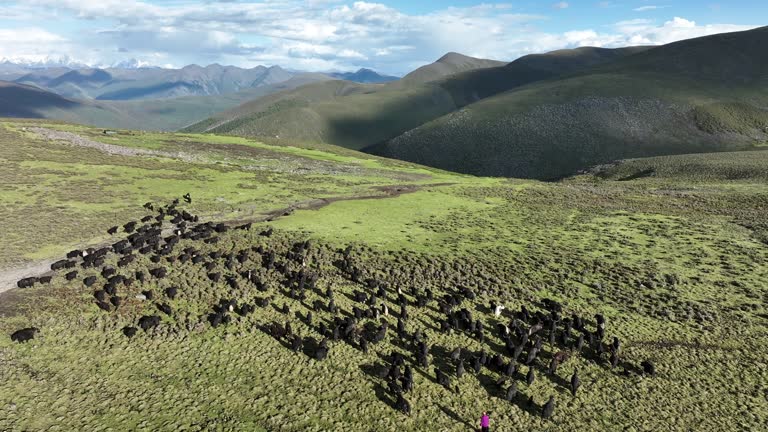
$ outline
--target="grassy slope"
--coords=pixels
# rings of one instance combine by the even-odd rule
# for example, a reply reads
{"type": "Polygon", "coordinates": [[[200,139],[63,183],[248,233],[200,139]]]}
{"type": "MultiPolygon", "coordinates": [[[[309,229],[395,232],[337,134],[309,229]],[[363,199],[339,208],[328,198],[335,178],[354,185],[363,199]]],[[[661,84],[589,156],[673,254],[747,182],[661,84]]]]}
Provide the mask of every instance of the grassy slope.
{"type": "Polygon", "coordinates": [[[426,83],[450,76],[459,73],[489,68],[500,67],[506,64],[505,62],[468,57],[458,53],[451,52],[446,54],[435,62],[421,67],[409,73],[405,76],[395,85],[404,87],[409,85],[426,83]]]}
{"type": "Polygon", "coordinates": [[[63,251],[74,243],[86,239],[99,240],[101,233],[127,216],[139,214],[143,203],[154,199],[162,201],[188,192],[197,197],[194,208],[201,213],[227,214],[231,217],[249,217],[312,198],[350,194],[372,193],[370,186],[422,181],[433,176],[423,168],[385,161],[371,156],[347,155],[321,150],[268,146],[240,138],[229,137],[173,135],[158,133],[128,133],[108,137],[91,128],[51,123],[51,127],[75,132],[95,140],[150,149],[203,155],[207,163],[191,164],[163,158],[137,158],[105,155],[95,150],[42,140],[22,129],[27,123],[3,123],[2,138],[2,229],[6,254],[0,260],[0,267],[9,264],[9,259],[19,262],[32,258],[43,258],[63,251]],[[56,213],[59,222],[49,227],[49,216],[56,213]],[[322,177],[322,183],[305,181],[322,177]],[[41,245],[38,249],[30,248],[30,244],[41,245]],[[79,223],[84,218],[94,223],[79,223]]]}
{"type": "Polygon", "coordinates": [[[707,37],[650,49],[588,71],[515,89],[476,103],[370,149],[374,153],[467,173],[520,177],[549,178],[558,177],[595,164],[621,158],[686,153],[751,149],[765,142],[768,113],[763,108],[768,100],[764,78],[768,65],[768,59],[759,47],[768,39],[768,30],[761,28],[753,31],[707,37]]]}
{"type": "Polygon", "coordinates": [[[479,100],[519,86],[615,60],[646,49],[642,47],[620,49],[580,48],[524,57],[509,64],[472,58],[453,53],[448,54],[434,63],[418,69],[396,82],[378,86],[366,86],[323,83],[304,87],[291,91],[256,100],[185,129],[191,132],[211,132],[256,137],[275,137],[295,141],[325,142],[359,150],[388,140],[416,127],[479,100]]]}
{"type": "Polygon", "coordinates": [[[325,83],[305,86],[295,90],[254,101],[185,129],[190,132],[209,132],[258,137],[279,137],[289,140],[333,143],[347,148],[358,149],[393,137],[418,125],[456,109],[457,105],[451,94],[434,82],[447,76],[466,71],[501,66],[502,62],[478,59],[451,53],[432,64],[420,68],[398,81],[381,85],[364,85],[348,83],[325,83]]]}
{"type": "MultiPolygon", "coordinates": [[[[466,430],[483,410],[490,410],[497,429],[576,430],[757,430],[768,421],[764,398],[766,347],[761,338],[765,328],[768,246],[761,242],[760,222],[768,207],[768,190],[760,172],[734,179],[661,174],[624,182],[588,175],[553,184],[460,176],[368,157],[352,151],[271,146],[237,138],[170,134],[124,134],[107,141],[131,147],[188,151],[205,156],[206,163],[187,164],[164,159],[111,156],[40,141],[18,131],[26,124],[4,123],[2,134],[2,174],[3,232],[30,235],[34,241],[5,240],[1,260],[9,264],[20,254],[32,257],[58,253],[97,236],[107,226],[145,214],[136,207],[148,199],[165,200],[189,191],[195,199],[190,209],[208,217],[248,216],[310,197],[367,194],[373,185],[448,182],[453,186],[429,187],[394,199],[337,202],[318,210],[300,211],[271,223],[279,233],[269,240],[252,233],[232,232],[215,248],[235,251],[258,244],[283,251],[292,241],[314,238],[309,267],[321,270],[320,289],[333,285],[339,306],[348,312],[353,304],[346,295],[359,288],[338,275],[330,264],[335,248],[355,243],[353,256],[370,274],[442,293],[460,284],[478,291],[478,303],[464,304],[493,328],[486,304],[497,298],[514,308],[546,296],[562,300],[567,312],[606,314],[609,334],[623,339],[622,358],[633,363],[649,357],[657,364],[657,378],[625,377],[581,356],[565,362],[554,381],[539,373],[532,387],[520,382],[521,400],[510,405],[493,386],[498,374],[486,371],[454,381],[460,393],[446,392],[417,368],[415,390],[407,396],[414,410],[410,418],[396,413],[377,386],[387,385],[372,372],[395,346],[387,341],[366,356],[345,343],[333,343],[329,360],[320,363],[290,351],[255,327],[262,322],[290,320],[302,335],[315,335],[314,330],[270,307],[216,329],[198,321],[221,296],[249,299],[261,295],[246,286],[239,291],[208,282],[198,266],[175,264],[166,280],[147,285],[156,291],[172,285],[183,287],[180,298],[169,302],[178,313],[175,319],[164,318],[163,330],[128,341],[118,329],[153,308],[131,297],[145,286],[125,289],[126,304],[116,313],[106,315],[93,306],[89,291],[57,275],[51,287],[19,291],[5,297],[0,334],[33,324],[43,329],[39,338],[22,346],[0,337],[0,429],[95,428],[301,430],[466,430]],[[538,407],[553,393],[558,401],[552,422],[525,408],[525,399],[532,395],[538,407]],[[562,382],[578,366],[583,384],[578,396],[572,399],[562,382]]],[[[443,335],[428,326],[438,313],[413,307],[409,330],[423,327],[434,345],[433,360],[448,372],[443,350],[461,345],[477,350],[482,345],[462,335],[443,335]]],[[[755,161],[735,155],[723,164],[707,159],[714,172],[751,171],[755,161]]],[[[59,124],[52,126],[104,140],[97,130],[59,124]]],[[[272,293],[280,299],[273,276],[265,273],[272,293]]],[[[143,257],[126,270],[132,271],[149,266],[143,257]]],[[[491,329],[485,349],[500,342],[491,329]]],[[[306,314],[306,307],[292,301],[292,310],[306,314]]],[[[683,157],[664,164],[689,166],[683,157]]],[[[331,318],[327,312],[317,312],[315,320],[331,318]]],[[[642,167],[655,161],[627,161],[642,167]]],[[[190,244],[207,251],[210,245],[190,244]]]]}

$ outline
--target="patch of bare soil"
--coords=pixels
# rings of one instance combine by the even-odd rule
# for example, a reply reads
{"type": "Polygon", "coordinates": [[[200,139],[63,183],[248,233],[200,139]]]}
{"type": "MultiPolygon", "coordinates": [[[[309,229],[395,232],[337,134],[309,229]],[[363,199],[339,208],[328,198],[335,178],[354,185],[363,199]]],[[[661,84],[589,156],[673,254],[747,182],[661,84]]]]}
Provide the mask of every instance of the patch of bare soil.
{"type": "Polygon", "coordinates": [[[152,150],[132,148],[103,143],[85,138],[74,133],[67,132],[38,127],[31,127],[26,129],[33,132],[48,140],[57,141],[62,141],[75,146],[93,148],[109,154],[127,156],[155,156],[179,159],[189,162],[195,161],[196,158],[188,154],[181,152],[167,152],[152,150]]]}
{"type": "Polygon", "coordinates": [[[14,268],[4,270],[0,270],[0,293],[1,293],[16,286],[17,281],[27,277],[44,275],[46,272],[50,271],[50,266],[53,262],[53,260],[46,260],[14,268]]]}

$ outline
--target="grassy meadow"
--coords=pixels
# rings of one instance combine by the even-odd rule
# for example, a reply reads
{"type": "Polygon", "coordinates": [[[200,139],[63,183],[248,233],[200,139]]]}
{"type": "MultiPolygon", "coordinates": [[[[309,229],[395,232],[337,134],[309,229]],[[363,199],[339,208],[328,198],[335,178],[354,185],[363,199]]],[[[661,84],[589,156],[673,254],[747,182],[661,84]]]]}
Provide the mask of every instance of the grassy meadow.
{"type": "MultiPolygon", "coordinates": [[[[0,430],[347,430],[466,431],[476,427],[481,411],[490,411],[495,430],[758,431],[768,423],[766,403],[768,299],[768,196],[762,152],[680,156],[626,161],[554,183],[464,176],[323,145],[294,147],[225,136],[128,132],[105,136],[101,130],[66,124],[6,120],[0,123],[0,196],[1,270],[63,257],[72,248],[118,241],[105,230],[151,213],[141,207],[147,201],[166,203],[189,192],[193,203],[180,205],[205,221],[258,221],[251,230],[221,233],[217,244],[182,239],[177,250],[192,246],[202,253],[251,251],[249,259],[230,267],[209,259],[214,270],[239,280],[237,288],[210,280],[205,269],[191,262],[165,263],[169,276],[121,288],[122,306],[108,313],[99,309],[81,279],[100,270],[84,269],[73,282],[56,273],[51,284],[0,293],[0,430]],[[390,335],[366,354],[351,343],[332,340],[328,358],[322,362],[290,349],[264,331],[265,324],[290,322],[295,333],[320,340],[318,325],[331,323],[334,313],[311,306],[331,287],[342,317],[352,312],[355,291],[367,290],[336,265],[345,248],[362,277],[385,281],[391,288],[382,300],[397,312],[395,287],[401,287],[409,301],[428,288],[438,298],[466,287],[477,295],[461,304],[487,325],[483,343],[461,332],[442,333],[437,323],[442,316],[435,301],[422,308],[410,305],[406,331],[421,331],[430,343],[430,368],[414,367],[414,391],[405,394],[413,410],[409,417],[397,411],[383,375],[395,350],[413,364],[410,345],[395,337],[396,312],[387,317],[390,335]],[[521,305],[537,311],[546,297],[562,303],[564,317],[576,312],[590,321],[596,312],[607,317],[606,335],[622,339],[620,367],[611,369],[606,357],[588,350],[563,362],[554,376],[544,374],[555,347],[546,342],[532,385],[525,384],[526,365],[514,375],[520,393],[513,402],[506,401],[495,371],[470,372],[469,359],[477,352],[503,349],[495,324],[509,321],[521,305]],[[281,273],[261,266],[266,251],[276,252],[282,265],[297,271],[301,265],[287,259],[297,242],[312,241],[302,261],[319,279],[304,301],[288,297],[281,273]],[[112,155],[62,142],[45,141],[28,129],[33,126],[65,131],[108,144],[189,155],[192,162],[166,157],[112,155]],[[269,297],[271,304],[213,329],[205,317],[223,297],[255,304],[269,297]],[[120,329],[153,312],[163,317],[159,327],[127,339],[120,329]],[[6,335],[31,325],[40,329],[36,338],[22,345],[6,335]],[[462,346],[468,372],[459,379],[448,353],[462,346]],[[173,315],[158,313],[154,303],[136,296],[147,289],[173,309],[173,315]],[[541,419],[541,407],[551,395],[557,401],[552,419],[541,419]],[[567,381],[577,367],[583,385],[573,398],[567,381]],[[451,376],[450,391],[435,382],[434,366],[451,376]],[[636,373],[644,359],[656,364],[655,377],[636,373]],[[496,319],[489,308],[494,300],[508,306],[504,316],[496,319]],[[260,288],[237,276],[250,270],[264,283],[260,288]],[[180,288],[175,300],[162,295],[168,287],[180,288]],[[317,206],[301,205],[322,198],[328,199],[317,206]],[[272,227],[273,236],[259,235],[272,227]]],[[[158,266],[139,254],[134,262],[117,270],[126,275],[158,266]]],[[[110,255],[105,265],[116,266],[116,256],[110,255]]]]}

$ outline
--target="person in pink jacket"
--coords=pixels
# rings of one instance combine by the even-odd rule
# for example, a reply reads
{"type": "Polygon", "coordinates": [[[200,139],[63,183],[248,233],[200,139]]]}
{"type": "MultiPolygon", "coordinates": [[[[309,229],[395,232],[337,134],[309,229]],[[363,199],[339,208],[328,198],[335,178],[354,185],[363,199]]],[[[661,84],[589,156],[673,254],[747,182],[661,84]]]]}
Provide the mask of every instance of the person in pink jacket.
{"type": "Polygon", "coordinates": [[[490,428],[490,418],[487,412],[483,412],[483,413],[480,420],[481,431],[484,432],[489,432],[490,428]]]}

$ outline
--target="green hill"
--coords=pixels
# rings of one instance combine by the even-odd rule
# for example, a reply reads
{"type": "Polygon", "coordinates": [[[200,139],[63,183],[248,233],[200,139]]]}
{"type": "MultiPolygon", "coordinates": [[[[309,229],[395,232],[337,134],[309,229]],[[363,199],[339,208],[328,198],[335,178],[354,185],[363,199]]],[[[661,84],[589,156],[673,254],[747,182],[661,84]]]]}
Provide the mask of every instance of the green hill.
{"type": "Polygon", "coordinates": [[[455,52],[449,52],[433,63],[421,67],[408,74],[401,79],[400,85],[410,85],[429,82],[452,75],[459,73],[476,70],[504,66],[506,62],[469,57],[455,52]]]}
{"type": "Polygon", "coordinates": [[[508,65],[497,61],[476,59],[451,52],[434,63],[420,68],[398,81],[382,85],[355,85],[347,83],[325,83],[307,86],[288,92],[253,101],[235,109],[218,115],[185,129],[189,132],[209,132],[254,137],[276,137],[289,141],[305,141],[330,143],[353,149],[361,149],[387,140],[485,97],[522,85],[551,77],[561,71],[573,71],[625,56],[644,49],[634,48],[613,50],[607,49],[586,48],[524,57],[508,65]]]}
{"type": "Polygon", "coordinates": [[[276,138],[286,141],[323,142],[469,174],[554,179],[611,160],[673,154],[752,150],[768,139],[768,115],[766,111],[766,52],[760,48],[768,41],[768,31],[763,28],[750,31],[716,35],[655,47],[634,47],[617,49],[581,48],[527,56],[502,66],[452,53],[394,83],[367,86],[341,83],[306,86],[249,103],[191,126],[187,131],[276,138]]]}
{"type": "Polygon", "coordinates": [[[307,86],[247,103],[235,109],[217,115],[184,130],[190,132],[207,132],[254,137],[278,137],[283,140],[333,143],[349,148],[358,149],[396,136],[403,132],[456,109],[455,101],[435,82],[445,76],[468,70],[497,66],[503,63],[490,60],[478,59],[451,53],[432,64],[425,66],[397,81],[384,84],[360,84],[347,82],[323,83],[307,86]]]}
{"type": "Polygon", "coordinates": [[[752,149],[762,145],[768,137],[768,86],[768,53],[761,48],[768,42],[768,28],[711,36],[645,50],[587,70],[517,88],[483,100],[367,149],[373,153],[466,173],[512,177],[556,178],[593,165],[619,159],[671,154],[694,153],[752,149]]]}

